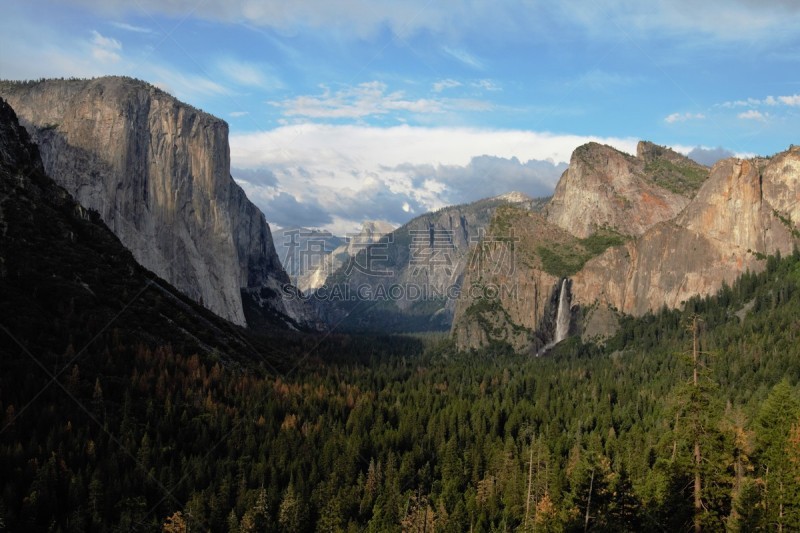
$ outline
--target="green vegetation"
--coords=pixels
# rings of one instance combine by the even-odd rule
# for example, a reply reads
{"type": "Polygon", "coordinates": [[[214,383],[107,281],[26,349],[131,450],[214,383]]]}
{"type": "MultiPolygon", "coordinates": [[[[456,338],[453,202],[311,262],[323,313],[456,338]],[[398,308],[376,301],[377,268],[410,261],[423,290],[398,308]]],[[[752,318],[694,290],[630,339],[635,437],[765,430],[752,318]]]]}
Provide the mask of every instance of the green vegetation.
{"type": "Polygon", "coordinates": [[[649,162],[645,166],[645,173],[649,176],[660,186],[675,193],[689,197],[693,197],[708,177],[709,170],[699,165],[689,163],[683,164],[679,164],[664,158],[660,158],[649,162]]]}
{"type": "Polygon", "coordinates": [[[790,217],[784,216],[779,212],[777,210],[773,210],[773,214],[781,221],[781,223],[789,229],[793,237],[800,238],[800,231],[792,222],[790,217]]]}
{"type": "MultiPolygon", "coordinates": [[[[800,528],[800,409],[797,404],[800,375],[800,253],[785,259],[769,258],[764,274],[748,274],[713,297],[688,301],[686,309],[624,319],[619,332],[604,348],[570,339],[542,359],[515,355],[502,345],[467,354],[455,353],[450,339],[390,337],[334,337],[304,346],[285,346],[287,359],[303,362],[280,373],[236,370],[207,357],[179,354],[168,346],[121,345],[112,330],[103,334],[55,385],[36,396],[49,379],[44,371],[33,371],[26,356],[4,358],[1,379],[4,419],[0,442],[0,475],[5,480],[0,517],[10,530],[159,530],[164,523],[187,523],[191,530],[235,531],[292,530],[442,531],[493,530],[584,531],[588,507],[588,529],[598,531],[687,530],[697,518],[706,531],[800,528]],[[698,386],[691,385],[691,317],[700,317],[698,386]],[[701,479],[700,512],[694,512],[692,478],[701,479]],[[756,302],[742,323],[734,314],[750,301],[756,302]],[[692,442],[699,441],[703,461],[696,469],[692,442]]],[[[46,369],[66,357],[54,351],[44,361],[46,369]]]]}
{"type": "MultiPolygon", "coordinates": [[[[746,274],[711,297],[690,299],[683,309],[621,319],[620,331],[602,347],[570,338],[539,359],[515,354],[503,342],[472,353],[456,353],[452,339],[432,336],[252,334],[214,317],[144,271],[91,212],[89,221],[77,216],[74,202],[32,167],[21,165],[14,175],[0,168],[4,231],[0,233],[0,419],[0,528],[12,531],[446,531],[686,531],[696,524],[706,531],[798,531],[800,523],[800,254],[767,258],[763,274],[746,274]]],[[[4,156],[32,164],[33,159],[4,149],[4,156]]],[[[600,250],[603,239],[581,245],[600,250]]]]}
{"type": "Polygon", "coordinates": [[[620,245],[625,242],[626,237],[609,228],[603,228],[588,237],[569,243],[563,243],[538,246],[536,250],[542,262],[543,270],[557,277],[568,277],[581,270],[588,260],[603,253],[607,248],[620,245]]]}

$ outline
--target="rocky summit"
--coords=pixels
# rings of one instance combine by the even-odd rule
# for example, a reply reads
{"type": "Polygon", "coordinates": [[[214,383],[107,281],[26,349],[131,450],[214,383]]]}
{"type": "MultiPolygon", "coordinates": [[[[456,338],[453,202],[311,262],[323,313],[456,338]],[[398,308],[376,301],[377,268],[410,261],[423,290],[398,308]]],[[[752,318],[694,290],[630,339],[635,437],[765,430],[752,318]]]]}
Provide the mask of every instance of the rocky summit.
{"type": "Polygon", "coordinates": [[[474,292],[462,291],[452,330],[459,348],[478,348],[497,341],[506,342],[519,351],[537,351],[555,340],[556,311],[562,286],[569,287],[570,332],[588,338],[602,337],[616,330],[618,312],[636,316],[665,307],[680,308],[690,297],[712,294],[745,272],[762,272],[769,254],[789,254],[800,242],[800,232],[795,221],[800,220],[800,148],[794,147],[770,158],[724,159],[708,169],[667,148],[640,141],[635,157],[593,142],[580,147],[572,154],[570,167],[560,178],[555,195],[544,209],[545,218],[534,219],[530,213],[499,209],[492,222],[493,232],[512,226],[518,239],[510,275],[499,275],[480,265],[468,271],[466,285],[498,285],[497,297],[474,297],[474,292]]]}
{"type": "Polygon", "coordinates": [[[574,276],[574,290],[576,301],[584,305],[599,302],[626,313],[640,315],[664,306],[678,307],[691,296],[711,294],[746,271],[758,272],[764,269],[766,256],[779,252],[786,255],[797,245],[800,234],[794,221],[800,220],[800,149],[794,147],[771,158],[757,158],[749,160],[729,159],[718,162],[697,195],[675,219],[655,226],[641,236],[588,262],[585,268],[574,276]]]}
{"type": "Polygon", "coordinates": [[[216,314],[242,326],[246,323],[245,306],[252,312],[278,313],[294,328],[312,324],[314,318],[300,301],[280,298],[281,287],[290,281],[280,264],[265,217],[247,198],[243,190],[231,179],[227,123],[185,104],[150,84],[124,77],[108,77],[89,80],[51,80],[19,83],[5,82],[0,86],[0,95],[7,100],[40,148],[45,171],[85,207],[96,211],[140,263],[216,314]]]}
{"type": "Polygon", "coordinates": [[[595,143],[589,143],[576,149],[572,155],[569,166],[560,179],[552,199],[545,210],[548,221],[582,239],[603,228],[612,228],[625,235],[639,235],[657,223],[674,218],[687,204],[694,184],[698,178],[702,181],[708,173],[707,169],[671,150],[645,142],[639,142],[636,158],[611,147],[595,143]]]}

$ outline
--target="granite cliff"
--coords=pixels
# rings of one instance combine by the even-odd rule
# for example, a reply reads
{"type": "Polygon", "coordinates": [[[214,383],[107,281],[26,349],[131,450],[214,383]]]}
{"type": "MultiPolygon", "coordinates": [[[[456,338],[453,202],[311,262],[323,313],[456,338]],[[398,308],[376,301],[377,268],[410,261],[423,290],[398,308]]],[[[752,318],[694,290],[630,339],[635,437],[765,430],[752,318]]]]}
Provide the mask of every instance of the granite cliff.
{"type": "Polygon", "coordinates": [[[606,335],[615,329],[617,312],[638,316],[663,307],[679,307],[692,296],[711,294],[747,270],[758,272],[764,268],[766,256],[777,252],[789,254],[800,241],[800,148],[794,147],[771,158],[725,159],[709,170],[666,148],[642,141],[635,157],[592,143],[578,148],[558,185],[555,196],[545,209],[547,220],[528,221],[529,215],[497,211],[492,227],[513,227],[520,238],[514,257],[514,276],[505,278],[490,274],[485,267],[468,271],[468,283],[506,283],[516,288],[516,298],[461,298],[452,331],[460,348],[476,348],[494,341],[506,341],[519,351],[538,349],[554,337],[554,319],[560,286],[569,286],[571,332],[587,338],[606,335]]]}
{"type": "Polygon", "coordinates": [[[6,98],[35,142],[39,144],[45,171],[85,207],[95,210],[139,262],[211,311],[239,325],[246,324],[245,309],[285,317],[288,325],[301,326],[313,323],[313,317],[300,301],[281,298],[281,287],[290,281],[277,258],[270,230],[261,212],[248,200],[243,190],[231,179],[227,123],[187,105],[155,87],[130,78],[108,77],[89,80],[53,80],[0,84],[0,96],[6,98]]]}
{"type": "Polygon", "coordinates": [[[246,365],[265,360],[276,364],[283,359],[271,349],[272,339],[264,335],[253,335],[201,306],[139,264],[95,211],[88,210],[76,202],[69,193],[46,175],[38,150],[8,104],[0,97],[0,295],[0,323],[5,331],[0,337],[0,374],[7,378],[16,374],[21,381],[34,376],[45,377],[32,362],[31,356],[43,367],[64,371],[79,361],[81,368],[102,367],[108,359],[108,345],[133,350],[138,346],[167,345],[184,353],[210,354],[224,364],[246,365]],[[74,347],[81,351],[71,360],[66,354],[74,353],[74,347]]]}
{"type": "Polygon", "coordinates": [[[325,286],[317,290],[314,298],[328,322],[338,324],[341,328],[359,331],[413,331],[446,330],[451,327],[457,299],[470,258],[470,251],[488,227],[495,210],[502,206],[515,205],[526,212],[540,210],[544,201],[530,198],[518,192],[467,204],[448,207],[419,216],[372,244],[364,246],[345,264],[327,278],[325,286]]]}
{"type": "Polygon", "coordinates": [[[758,158],[749,160],[725,159],[714,166],[708,179],[692,201],[675,219],[655,226],[641,236],[588,262],[585,268],[573,277],[575,302],[585,305],[598,302],[628,314],[640,315],[663,306],[678,307],[691,296],[713,293],[725,282],[730,283],[739,275],[748,270],[758,272],[764,268],[766,255],[791,252],[798,243],[799,232],[796,223],[800,218],[800,148],[793,148],[768,159],[758,158]]]}
{"type": "Polygon", "coordinates": [[[545,210],[548,221],[564,229],[579,238],[585,238],[603,228],[611,228],[624,235],[639,235],[657,223],[674,218],[686,205],[698,181],[702,181],[708,173],[706,168],[669,149],[646,142],[639,142],[636,158],[608,146],[592,143],[578,147],[572,154],[569,166],[559,181],[552,199],[545,210]]]}

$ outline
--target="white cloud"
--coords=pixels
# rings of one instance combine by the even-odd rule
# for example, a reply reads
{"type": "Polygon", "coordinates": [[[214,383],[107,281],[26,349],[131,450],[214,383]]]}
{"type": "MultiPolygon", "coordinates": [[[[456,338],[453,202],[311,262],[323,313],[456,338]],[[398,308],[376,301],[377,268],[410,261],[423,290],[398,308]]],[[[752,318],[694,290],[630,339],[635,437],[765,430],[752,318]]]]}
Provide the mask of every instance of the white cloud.
{"type": "Polygon", "coordinates": [[[638,0],[615,0],[610,2],[588,3],[578,0],[568,0],[560,4],[561,16],[569,16],[595,37],[613,38],[613,33],[619,33],[626,37],[633,35],[653,36],[658,34],[670,37],[680,36],[698,41],[708,37],[724,41],[774,42],[784,39],[793,39],[800,14],[800,3],[782,0],[710,0],[700,3],[690,0],[642,2],[638,0]],[[599,21],[614,21],[614,24],[604,24],[599,21]]]}
{"type": "Polygon", "coordinates": [[[795,94],[790,96],[778,96],[778,100],[785,105],[790,106],[800,106],[800,94],[795,94]]]}
{"type": "Polygon", "coordinates": [[[800,94],[776,96],[770,95],[762,99],[750,97],[742,100],[728,101],[718,105],[721,107],[727,108],[748,107],[752,108],[764,106],[775,107],[780,105],[791,106],[800,106],[800,94]]]}
{"type": "Polygon", "coordinates": [[[678,122],[683,122],[691,120],[701,120],[706,118],[704,114],[700,113],[692,113],[686,112],[684,113],[673,113],[665,117],[664,121],[670,124],[678,122]]]}
{"type": "Polygon", "coordinates": [[[705,36],[732,41],[791,38],[795,35],[800,13],[800,4],[785,0],[708,0],[702,3],[686,0],[643,2],[639,0],[612,0],[593,4],[580,0],[566,0],[556,3],[539,2],[499,3],[486,0],[454,0],[439,2],[424,0],[391,1],[387,0],[345,0],[338,2],[315,0],[288,2],[281,0],[237,0],[198,3],[194,0],[138,0],[133,4],[125,0],[106,0],[99,5],[95,0],[73,0],[93,9],[113,14],[133,12],[163,13],[182,18],[189,13],[200,18],[226,22],[245,22],[292,33],[303,28],[330,29],[340,35],[356,39],[376,36],[385,27],[403,37],[422,31],[459,36],[466,34],[524,37],[534,30],[555,32],[565,24],[546,24],[550,21],[564,21],[595,37],[626,41],[633,35],[688,36],[696,40],[705,36]]]}
{"type": "Polygon", "coordinates": [[[272,199],[278,190],[333,215],[327,229],[340,233],[357,229],[363,217],[380,218],[399,224],[408,220],[411,215],[458,202],[471,201],[516,189],[524,189],[530,194],[550,194],[563,167],[555,166],[568,160],[575,147],[590,141],[610,144],[629,153],[635,153],[637,139],[600,138],[516,130],[496,130],[461,128],[428,128],[404,126],[385,128],[350,125],[329,125],[305,123],[257,133],[233,134],[230,139],[232,165],[239,168],[268,168],[274,173],[258,197],[258,180],[250,180],[255,201],[262,207],[270,222],[269,202],[259,202],[259,197],[272,199]]]}
{"type": "Polygon", "coordinates": [[[148,67],[151,77],[151,81],[154,85],[186,102],[195,102],[202,97],[212,96],[229,95],[231,90],[203,75],[184,73],[161,65],[153,65],[148,67]]]}
{"type": "Polygon", "coordinates": [[[123,22],[111,22],[110,24],[115,27],[123,30],[132,32],[137,33],[147,34],[154,33],[151,29],[144,27],[130,24],[123,22]]]}
{"type": "Polygon", "coordinates": [[[117,63],[121,58],[119,53],[122,49],[122,45],[121,42],[113,38],[103,36],[98,32],[94,30],[92,32],[92,56],[99,61],[106,63],[117,63]]]}
{"type": "Polygon", "coordinates": [[[473,82],[469,85],[487,91],[501,91],[502,87],[493,81],[489,79],[482,79],[473,82]]]}
{"type": "Polygon", "coordinates": [[[454,48],[445,46],[442,50],[445,54],[457,60],[468,67],[478,70],[482,70],[484,67],[482,61],[463,49],[454,48]]]}
{"type": "Polygon", "coordinates": [[[737,116],[740,119],[762,121],[766,121],[769,115],[767,113],[763,113],[757,110],[752,109],[747,111],[739,113],[737,116]]]}
{"type": "Polygon", "coordinates": [[[682,153],[691,159],[699,163],[707,166],[711,166],[721,159],[732,157],[738,157],[735,153],[722,147],[710,148],[701,146],[697,146],[682,153]]]}
{"type": "Polygon", "coordinates": [[[229,113],[229,117],[237,118],[249,115],[249,111],[234,111],[229,113]]]}
{"type": "Polygon", "coordinates": [[[405,163],[420,164],[443,164],[466,165],[474,155],[487,155],[524,160],[536,159],[567,163],[574,148],[587,142],[594,141],[609,144],[629,153],[635,153],[638,140],[630,138],[607,138],[517,130],[499,130],[468,128],[427,128],[402,125],[385,128],[350,125],[332,125],[305,123],[257,133],[231,135],[231,156],[239,167],[254,167],[266,161],[284,164],[299,164],[303,162],[337,163],[358,160],[373,166],[393,166],[405,163]],[[331,161],[329,154],[337,154],[337,160],[331,161]]]}
{"type": "Polygon", "coordinates": [[[388,92],[387,84],[377,81],[371,81],[333,92],[327,87],[323,85],[323,94],[315,96],[304,95],[271,104],[283,109],[284,115],[292,117],[325,118],[330,119],[358,119],[366,117],[384,115],[395,112],[406,112],[418,114],[437,114],[456,109],[465,109],[476,111],[488,109],[486,105],[482,108],[477,105],[475,101],[465,101],[457,99],[415,99],[407,97],[403,91],[388,92]]]}
{"type": "Polygon", "coordinates": [[[438,93],[444,91],[442,90],[459,87],[463,84],[457,80],[451,79],[443,79],[438,81],[433,84],[433,91],[438,93]]]}

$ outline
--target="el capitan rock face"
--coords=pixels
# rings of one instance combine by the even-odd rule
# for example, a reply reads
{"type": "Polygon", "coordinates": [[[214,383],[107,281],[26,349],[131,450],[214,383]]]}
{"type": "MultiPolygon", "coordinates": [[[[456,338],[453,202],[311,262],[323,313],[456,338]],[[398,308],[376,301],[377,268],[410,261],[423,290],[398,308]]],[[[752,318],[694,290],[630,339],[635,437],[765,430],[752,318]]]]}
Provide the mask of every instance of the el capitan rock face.
{"type": "MultiPolygon", "coordinates": [[[[554,194],[545,211],[548,221],[564,229],[579,238],[585,238],[602,228],[611,228],[624,235],[639,235],[657,223],[674,218],[687,204],[689,199],[686,195],[671,191],[665,185],[673,185],[679,182],[680,170],[687,169],[703,174],[703,167],[668,149],[641,141],[637,157],[630,156],[609,146],[593,143],[581,146],[573,152],[569,166],[560,179],[554,194]],[[660,169],[665,176],[663,180],[652,179],[654,166],[660,169]]],[[[676,191],[683,189],[672,186],[676,191]]]]}
{"type": "MultiPolygon", "coordinates": [[[[0,95],[7,99],[40,148],[46,172],[86,207],[96,210],[140,263],[219,315],[243,326],[245,322],[241,293],[268,286],[273,290],[289,280],[275,252],[271,233],[262,213],[249,201],[241,188],[231,179],[227,123],[187,105],[149,84],[128,78],[112,77],[89,80],[50,80],[33,83],[2,83],[0,95]]],[[[267,304],[300,324],[312,320],[308,310],[295,301],[283,301],[278,295],[267,304]]]]}

